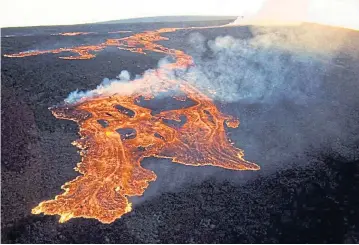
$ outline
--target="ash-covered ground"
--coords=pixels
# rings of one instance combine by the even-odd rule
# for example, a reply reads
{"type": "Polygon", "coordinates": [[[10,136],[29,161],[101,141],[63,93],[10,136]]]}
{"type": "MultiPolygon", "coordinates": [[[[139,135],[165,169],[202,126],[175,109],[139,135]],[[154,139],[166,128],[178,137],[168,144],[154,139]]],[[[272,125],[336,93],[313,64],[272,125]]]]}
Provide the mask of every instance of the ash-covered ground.
{"type": "MultiPolygon", "coordinates": [[[[228,135],[237,147],[244,149],[245,158],[261,166],[261,171],[234,171],[211,167],[192,167],[173,163],[169,160],[150,158],[143,161],[142,165],[154,171],[158,177],[145,192],[144,196],[133,198],[134,210],[111,224],[102,224],[96,220],[79,218],[60,224],[56,216],[31,215],[31,209],[41,201],[50,199],[62,192],[61,185],[79,175],[73,169],[81,159],[71,142],[78,138],[78,127],[74,122],[56,119],[47,108],[62,102],[71,91],[93,89],[105,78],[114,78],[123,70],[129,71],[133,77],[157,66],[163,55],[156,53],[144,55],[108,48],[92,60],[63,60],[58,58],[64,54],[50,54],[21,58],[2,57],[1,92],[1,179],[1,241],[5,243],[359,243],[359,32],[310,24],[292,27],[233,27],[177,31],[163,34],[171,40],[159,42],[164,46],[183,50],[194,57],[197,66],[187,73],[194,76],[194,85],[204,90],[209,87],[218,93],[211,95],[221,111],[239,118],[241,123],[238,129],[228,129],[228,135]]],[[[37,49],[50,49],[87,44],[97,44],[109,38],[123,37],[147,30],[170,27],[223,25],[225,21],[194,23],[86,25],[57,27],[11,28],[2,30],[2,55],[37,49]],[[50,36],[53,32],[99,32],[95,34],[79,36],[50,36]],[[108,34],[119,30],[129,30],[134,33],[108,34]]]]}

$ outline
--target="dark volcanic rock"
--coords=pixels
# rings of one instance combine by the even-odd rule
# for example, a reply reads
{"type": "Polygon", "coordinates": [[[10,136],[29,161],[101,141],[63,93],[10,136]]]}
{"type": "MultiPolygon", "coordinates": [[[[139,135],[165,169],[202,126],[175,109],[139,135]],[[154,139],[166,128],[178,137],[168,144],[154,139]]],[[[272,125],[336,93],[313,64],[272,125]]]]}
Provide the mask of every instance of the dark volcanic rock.
{"type": "Polygon", "coordinates": [[[1,161],[2,171],[7,170],[20,171],[28,163],[30,155],[31,149],[37,139],[37,133],[34,115],[32,109],[24,102],[22,97],[16,95],[16,94],[12,88],[3,87],[1,93],[2,104],[1,113],[1,146],[2,144],[1,153],[1,161]]]}
{"type": "Polygon", "coordinates": [[[12,227],[3,229],[3,242],[20,243],[327,243],[358,242],[357,224],[359,216],[359,199],[357,195],[359,183],[359,161],[346,162],[338,157],[328,156],[309,167],[281,171],[268,177],[262,178],[242,186],[235,186],[227,182],[219,182],[214,179],[210,179],[199,185],[189,186],[176,193],[164,194],[154,200],[145,202],[128,215],[110,225],[105,225],[93,220],[78,219],[72,220],[64,224],[58,224],[55,217],[29,216],[19,221],[12,227]]]}

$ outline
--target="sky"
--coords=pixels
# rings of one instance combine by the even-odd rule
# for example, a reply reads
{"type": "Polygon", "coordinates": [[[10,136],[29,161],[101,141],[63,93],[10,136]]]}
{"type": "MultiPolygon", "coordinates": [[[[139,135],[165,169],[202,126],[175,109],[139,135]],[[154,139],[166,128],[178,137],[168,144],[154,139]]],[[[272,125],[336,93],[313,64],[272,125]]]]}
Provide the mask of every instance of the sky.
{"type": "Polygon", "coordinates": [[[332,25],[348,27],[359,30],[359,0],[176,0],[95,0],[63,0],[59,1],[43,0],[1,0],[1,4],[0,27],[27,26],[50,25],[62,25],[88,23],[141,17],[158,16],[185,15],[248,16],[255,16],[260,19],[267,18],[275,19],[280,18],[284,21],[290,19],[299,19],[303,21],[332,25]]]}
{"type": "Polygon", "coordinates": [[[75,24],[113,20],[142,17],[157,16],[186,15],[214,15],[218,16],[229,15],[234,16],[243,14],[247,12],[253,12],[259,9],[263,0],[180,0],[176,1],[166,0],[98,0],[63,0],[59,1],[27,0],[1,0],[1,27],[26,26],[75,24]]]}

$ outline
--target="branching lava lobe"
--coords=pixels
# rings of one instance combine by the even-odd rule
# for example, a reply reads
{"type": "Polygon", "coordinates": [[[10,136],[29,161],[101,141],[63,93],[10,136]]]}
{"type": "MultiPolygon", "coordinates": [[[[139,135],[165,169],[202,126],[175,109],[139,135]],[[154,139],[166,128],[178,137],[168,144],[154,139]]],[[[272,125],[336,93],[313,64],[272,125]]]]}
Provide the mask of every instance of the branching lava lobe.
{"type": "MultiPolygon", "coordinates": [[[[131,204],[128,200],[128,196],[141,196],[151,181],[157,180],[154,172],[143,168],[140,164],[143,159],[147,157],[169,158],[174,162],[187,165],[198,166],[210,165],[235,170],[258,170],[259,166],[243,159],[244,155],[242,150],[234,147],[226,136],[225,125],[235,128],[239,125],[239,121],[220,112],[211,99],[186,81],[172,80],[166,75],[166,71],[176,69],[184,69],[193,64],[192,57],[180,50],[170,49],[155,43],[160,40],[168,40],[160,33],[176,31],[176,29],[167,28],[137,34],[121,39],[110,39],[96,46],[82,46],[69,49],[49,50],[42,53],[59,53],[65,51],[72,51],[79,56],[61,57],[69,59],[87,59],[92,58],[96,55],[89,53],[100,51],[108,46],[115,46],[133,52],[144,53],[148,51],[160,52],[173,56],[177,61],[161,67],[141,79],[131,81],[136,88],[140,88],[129,94],[100,95],[92,98],[86,98],[76,104],[60,106],[51,109],[54,116],[58,118],[72,120],[78,123],[80,129],[79,133],[81,137],[73,143],[81,150],[82,161],[74,168],[82,174],[74,180],[64,184],[62,188],[65,192],[57,196],[52,200],[42,202],[31,211],[35,214],[61,215],[60,223],[76,217],[94,218],[103,223],[111,223],[124,214],[131,211],[131,204]],[[141,106],[137,103],[141,96],[148,99],[154,98],[158,93],[172,89],[177,86],[185,96],[173,96],[175,100],[183,101],[189,99],[195,102],[189,107],[172,110],[162,111],[153,115],[151,110],[141,106]],[[167,120],[181,122],[182,118],[186,118],[184,125],[173,127],[164,122],[167,120]],[[121,130],[129,129],[129,133],[123,137],[117,132],[121,130]]],[[[20,53],[15,57],[20,57],[39,54],[33,52],[24,54],[20,53]]]]}

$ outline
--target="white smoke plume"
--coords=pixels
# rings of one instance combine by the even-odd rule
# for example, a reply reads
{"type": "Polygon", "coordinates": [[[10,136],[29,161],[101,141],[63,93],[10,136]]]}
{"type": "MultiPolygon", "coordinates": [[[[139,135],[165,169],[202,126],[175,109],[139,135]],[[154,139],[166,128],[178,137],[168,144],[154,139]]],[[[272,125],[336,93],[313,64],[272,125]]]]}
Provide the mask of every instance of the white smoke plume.
{"type": "Polygon", "coordinates": [[[297,25],[303,22],[315,23],[320,24],[341,27],[350,29],[359,30],[359,1],[355,0],[266,0],[258,11],[258,12],[245,16],[238,17],[231,25],[297,25]]]}
{"type": "MultiPolygon", "coordinates": [[[[209,69],[216,70],[216,74],[221,74],[220,77],[215,76],[211,76],[205,78],[199,74],[207,71],[211,64],[207,64],[199,69],[193,68],[183,76],[188,80],[196,80],[201,79],[200,87],[211,90],[211,84],[213,79],[222,79],[223,76],[229,79],[227,75],[234,67],[230,67],[231,63],[227,61],[228,56],[234,62],[235,66],[241,69],[243,65],[243,61],[255,56],[261,60],[270,59],[271,63],[262,62],[263,66],[259,69],[251,73],[252,69],[242,69],[244,76],[241,83],[237,83],[237,90],[239,85],[243,95],[238,97],[234,89],[229,95],[219,99],[230,100],[237,100],[241,98],[254,98],[266,91],[268,96],[279,83],[284,83],[283,77],[269,88],[264,85],[263,81],[255,85],[247,82],[263,75],[259,72],[264,70],[272,74],[280,72],[283,68],[279,62],[278,57],[274,54],[276,49],[294,50],[301,51],[307,49],[307,54],[316,55],[322,53],[325,57],[325,52],[321,45],[327,45],[326,39],[323,36],[327,34],[319,35],[313,31],[309,33],[314,37],[297,38],[290,30],[280,36],[273,32],[260,35],[261,29],[257,30],[253,30],[258,37],[249,41],[236,42],[233,38],[229,37],[218,38],[209,42],[208,45],[213,53],[219,57],[218,63],[209,69]],[[251,91],[252,86],[257,86],[256,92],[251,91]],[[316,38],[320,38],[321,42],[312,41],[316,38]],[[261,51],[266,48],[270,48],[265,52],[261,51]],[[247,91],[245,96],[243,91],[247,91]],[[224,57],[222,54],[228,54],[224,57]]],[[[228,26],[242,25],[271,26],[292,25],[299,25],[305,22],[309,22],[342,27],[359,30],[359,1],[355,0],[265,0],[261,8],[256,12],[244,18],[240,17],[228,26]]],[[[128,71],[122,71],[120,75],[115,79],[110,80],[106,78],[96,89],[86,92],[77,90],[71,93],[65,101],[68,103],[75,103],[82,99],[100,95],[112,95],[116,93],[131,94],[137,90],[136,83],[129,83],[130,77],[128,71]]],[[[204,51],[205,47],[201,36],[191,37],[191,45],[196,45],[196,51],[204,51]]],[[[331,40],[330,44],[332,48],[331,54],[342,44],[342,36],[330,35],[331,40]]],[[[169,62],[167,58],[159,61],[158,67],[162,67],[164,64],[169,62]]],[[[142,75],[149,77],[153,74],[153,70],[149,70],[142,75]]],[[[316,60],[312,60],[313,63],[310,69],[314,69],[316,60]]],[[[294,58],[300,63],[301,58],[298,56],[294,58]]],[[[143,77],[139,75],[136,75],[136,80],[143,77]]],[[[217,98],[221,96],[221,92],[217,92],[217,98]]]]}
{"type": "MultiPolygon", "coordinates": [[[[195,51],[193,55],[196,59],[196,66],[192,68],[184,75],[185,79],[193,83],[203,91],[210,90],[216,92],[210,95],[214,100],[229,102],[234,102],[246,100],[246,102],[266,102],[285,97],[295,98],[295,103],[304,103],[312,96],[318,96],[317,92],[322,82],[322,76],[330,69],[336,66],[335,57],[342,48],[351,42],[346,43],[347,33],[341,32],[336,29],[326,29],[320,26],[312,25],[306,25],[287,29],[263,27],[255,27],[251,29],[253,37],[248,39],[236,39],[230,36],[222,36],[207,42],[198,34],[194,34],[189,42],[195,51]],[[211,54],[212,59],[200,59],[206,52],[211,54]]],[[[347,54],[350,58],[354,59],[357,52],[347,54]]]]}
{"type": "Polygon", "coordinates": [[[109,96],[117,94],[130,96],[136,93],[140,93],[143,89],[143,83],[137,83],[136,80],[142,79],[146,80],[147,84],[152,84],[154,87],[162,81],[162,79],[176,79],[175,74],[173,71],[163,68],[167,64],[171,63],[170,59],[171,58],[167,57],[159,60],[158,64],[157,69],[161,68],[161,75],[156,74],[156,69],[151,69],[147,70],[141,75],[136,74],[134,79],[132,81],[129,71],[123,69],[118,76],[114,79],[104,78],[102,82],[93,90],[82,91],[76,90],[70,93],[64,101],[69,104],[73,104],[84,101],[91,98],[99,96],[109,96]]]}
{"type": "Polygon", "coordinates": [[[244,141],[246,156],[253,155],[252,161],[260,163],[263,170],[276,169],[295,155],[315,149],[331,148],[335,152],[349,158],[358,153],[356,146],[359,141],[359,137],[355,132],[359,130],[359,115],[355,112],[359,105],[359,90],[355,89],[358,85],[359,77],[359,48],[355,43],[359,43],[359,33],[355,31],[312,24],[304,24],[296,27],[250,27],[251,35],[246,38],[234,38],[230,36],[223,36],[207,41],[204,36],[194,34],[188,44],[194,43],[191,53],[195,59],[196,67],[190,69],[187,74],[194,85],[204,91],[209,88],[217,93],[210,95],[226,113],[238,116],[241,122],[240,128],[234,132],[239,141],[244,141]]]}
{"type": "MultiPolygon", "coordinates": [[[[103,79],[102,83],[97,86],[95,90],[82,91],[76,90],[70,93],[68,97],[65,100],[65,102],[70,104],[75,103],[98,96],[110,96],[116,94],[131,95],[139,89],[138,84],[130,80],[130,74],[127,70],[123,70],[115,79],[111,79],[107,78],[103,79]]],[[[145,72],[144,76],[149,76],[149,74],[153,73],[153,70],[149,70],[145,72]]],[[[135,81],[143,76],[136,75],[135,81]]]]}

